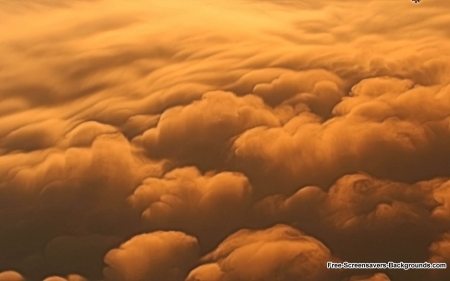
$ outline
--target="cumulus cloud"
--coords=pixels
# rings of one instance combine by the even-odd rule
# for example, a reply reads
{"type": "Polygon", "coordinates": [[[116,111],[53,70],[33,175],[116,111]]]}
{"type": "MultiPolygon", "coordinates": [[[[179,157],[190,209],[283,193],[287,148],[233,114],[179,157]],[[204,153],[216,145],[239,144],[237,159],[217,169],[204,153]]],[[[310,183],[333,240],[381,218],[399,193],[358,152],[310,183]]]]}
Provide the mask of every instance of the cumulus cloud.
{"type": "Polygon", "coordinates": [[[308,112],[301,112],[282,127],[274,128],[259,127],[248,130],[237,138],[232,147],[234,161],[251,179],[262,185],[276,186],[276,193],[280,187],[285,187],[285,191],[290,192],[303,185],[315,184],[324,187],[328,186],[342,175],[363,171],[379,177],[408,182],[413,182],[432,177],[448,175],[448,149],[442,141],[449,137],[447,112],[450,110],[447,95],[448,87],[415,87],[400,93],[410,82],[391,78],[379,78],[362,81],[353,87],[351,95],[335,106],[333,110],[335,117],[324,121],[308,112]],[[365,90],[367,86],[374,83],[380,86],[370,88],[372,92],[365,90]],[[395,83],[398,88],[391,86],[386,92],[382,88],[395,83]],[[434,110],[421,109],[425,106],[434,110]],[[374,95],[381,90],[383,94],[374,95]],[[292,153],[297,157],[289,157],[292,153]]]}
{"type": "Polygon", "coordinates": [[[223,239],[223,235],[231,232],[243,225],[248,218],[251,203],[252,191],[251,186],[245,176],[239,173],[224,172],[216,174],[210,173],[203,175],[194,167],[177,169],[165,174],[163,178],[147,178],[128,199],[130,203],[141,215],[147,226],[151,229],[180,229],[194,234],[201,239],[203,246],[218,242],[218,238],[223,239]]]}
{"type": "Polygon", "coordinates": [[[43,151],[28,154],[20,153],[12,154],[5,157],[1,169],[3,180],[1,191],[2,195],[2,208],[1,217],[7,229],[2,234],[0,241],[2,248],[2,263],[5,267],[18,266],[26,273],[41,279],[50,270],[63,274],[71,273],[70,269],[76,269],[93,277],[101,277],[102,258],[106,251],[115,245],[96,238],[90,241],[89,234],[122,237],[139,228],[139,223],[130,212],[125,199],[144,178],[161,174],[165,168],[156,162],[152,163],[131,151],[129,144],[124,137],[118,134],[104,134],[95,139],[90,147],[72,147],[64,151],[57,150],[43,151]],[[58,236],[73,236],[62,243],[56,242],[58,236]],[[48,254],[40,252],[48,244],[48,254]],[[21,244],[11,243],[11,238],[21,244]],[[83,242],[83,235],[88,239],[83,242]],[[84,254],[89,258],[81,258],[84,254]],[[55,251],[54,243],[58,244],[55,251]]]}
{"type": "Polygon", "coordinates": [[[336,261],[327,247],[317,240],[295,229],[285,225],[277,225],[269,229],[257,231],[247,230],[241,230],[225,239],[215,251],[202,258],[206,264],[192,270],[186,281],[195,281],[212,280],[216,281],[229,280],[303,280],[307,281],[320,280],[334,280],[333,272],[326,269],[326,261],[336,261]]]}
{"type": "MultiPolygon", "coordinates": [[[[450,262],[450,233],[448,232],[442,235],[439,240],[435,242],[430,245],[429,250],[430,256],[428,260],[431,263],[445,263],[448,265],[450,262]]],[[[446,279],[450,277],[448,270],[433,270],[432,275],[433,280],[442,280],[446,279]]]]}
{"type": "Polygon", "coordinates": [[[49,278],[44,279],[44,281],[87,281],[87,279],[82,276],[74,274],[70,274],[72,275],[69,275],[65,278],[57,276],[47,277],[49,278]]]}
{"type": "Polygon", "coordinates": [[[126,281],[163,280],[172,281],[183,280],[186,274],[189,270],[196,262],[198,258],[199,247],[197,239],[180,232],[155,232],[151,233],[138,235],[121,245],[120,249],[114,249],[107,253],[105,257],[105,262],[108,266],[104,269],[105,279],[107,281],[123,280],[126,281]]]}
{"type": "MultiPolygon", "coordinates": [[[[302,188],[291,196],[276,195],[268,196],[256,204],[254,210],[257,220],[264,224],[280,221],[293,223],[298,227],[306,230],[314,236],[319,238],[338,253],[340,258],[348,261],[361,262],[384,262],[389,261],[422,262],[428,259],[427,248],[436,238],[441,231],[448,231],[449,227],[445,200],[439,196],[448,185],[448,181],[443,179],[437,179],[410,184],[374,178],[366,174],[354,174],[342,177],[334,183],[327,192],[315,186],[309,186],[302,188]]],[[[391,275],[397,278],[412,278],[415,273],[399,271],[393,271],[391,275]]],[[[436,251],[438,243],[432,247],[436,251]]]]}
{"type": "Polygon", "coordinates": [[[158,157],[170,157],[185,165],[194,164],[211,169],[217,167],[213,163],[218,163],[218,158],[225,158],[231,139],[251,128],[262,126],[280,126],[280,121],[262,100],[252,95],[237,98],[233,93],[225,92],[208,92],[203,95],[201,101],[196,101],[185,107],[173,107],[162,114],[156,127],[145,132],[140,140],[151,156],[158,157]]]}
{"type": "Polygon", "coordinates": [[[20,274],[14,271],[5,271],[0,273],[0,280],[3,281],[25,281],[25,278],[20,274]]]}
{"type": "Polygon", "coordinates": [[[241,1],[176,0],[164,1],[87,0],[67,1],[40,0],[0,1],[0,53],[0,259],[0,277],[66,280],[185,280],[207,280],[234,281],[249,278],[288,280],[309,276],[310,280],[412,280],[446,280],[445,271],[341,272],[323,270],[325,260],[334,256],[353,261],[370,260],[384,262],[394,259],[406,261],[448,260],[450,149],[450,68],[449,19],[450,6],[444,1],[423,0],[418,5],[408,1],[241,1]],[[302,232],[280,224],[295,226],[302,232]]]}

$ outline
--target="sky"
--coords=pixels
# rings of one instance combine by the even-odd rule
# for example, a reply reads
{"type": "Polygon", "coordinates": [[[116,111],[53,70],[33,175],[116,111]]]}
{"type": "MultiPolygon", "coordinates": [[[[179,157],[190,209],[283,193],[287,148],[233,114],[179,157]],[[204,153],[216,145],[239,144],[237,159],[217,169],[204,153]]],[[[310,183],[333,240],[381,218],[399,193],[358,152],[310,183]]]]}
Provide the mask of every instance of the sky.
{"type": "Polygon", "coordinates": [[[327,270],[326,262],[450,262],[450,28],[450,2],[443,0],[422,0],[418,5],[408,0],[313,0],[164,0],[0,0],[0,281],[440,281],[450,280],[449,270],[327,270]]]}

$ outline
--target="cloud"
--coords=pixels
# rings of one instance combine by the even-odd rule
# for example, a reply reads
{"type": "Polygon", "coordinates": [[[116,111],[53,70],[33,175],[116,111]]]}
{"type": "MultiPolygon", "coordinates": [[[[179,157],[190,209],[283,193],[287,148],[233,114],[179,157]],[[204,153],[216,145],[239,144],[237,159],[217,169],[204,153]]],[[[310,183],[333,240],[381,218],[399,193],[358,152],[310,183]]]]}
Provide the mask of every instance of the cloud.
{"type": "Polygon", "coordinates": [[[146,159],[131,151],[129,144],[122,135],[116,133],[99,135],[89,147],[75,147],[62,151],[54,150],[12,154],[2,159],[5,163],[2,167],[2,208],[1,217],[7,230],[3,231],[0,237],[2,265],[6,267],[19,267],[23,273],[37,279],[47,275],[49,270],[63,275],[71,273],[76,269],[91,276],[101,276],[103,254],[114,245],[108,242],[101,247],[102,239],[81,241],[77,237],[83,236],[88,237],[93,234],[119,237],[119,242],[126,235],[140,227],[139,218],[135,218],[126,202],[126,197],[132,194],[134,189],[146,177],[158,175],[165,170],[164,166],[146,159]],[[73,236],[60,245],[56,252],[51,250],[58,236],[73,236]],[[41,252],[48,243],[48,256],[41,252]],[[98,246],[88,246],[91,242],[98,246]],[[76,258],[81,255],[89,258],[76,258]],[[12,238],[17,243],[10,243],[12,238]]]}
{"type": "Polygon", "coordinates": [[[14,271],[4,271],[0,273],[0,280],[5,281],[25,281],[25,278],[20,274],[14,271]]]}
{"type": "Polygon", "coordinates": [[[378,273],[373,275],[368,275],[354,276],[349,279],[349,281],[390,281],[389,277],[386,275],[382,273],[378,273]]]}
{"type": "Polygon", "coordinates": [[[203,175],[194,167],[186,167],[170,171],[161,178],[147,178],[128,199],[130,203],[141,215],[147,226],[151,229],[181,229],[201,238],[203,246],[218,242],[218,239],[223,239],[224,234],[228,234],[244,224],[251,206],[252,188],[244,174],[225,172],[215,174],[211,173],[203,175]]]}
{"type": "MultiPolygon", "coordinates": [[[[409,184],[374,178],[366,174],[355,174],[344,176],[337,180],[327,192],[315,186],[309,186],[302,188],[291,196],[275,195],[264,198],[254,206],[255,218],[262,225],[281,221],[292,223],[299,228],[306,231],[323,242],[338,253],[340,258],[347,261],[362,262],[385,262],[389,261],[422,262],[428,259],[427,248],[437,237],[443,231],[448,231],[449,227],[446,206],[446,200],[441,197],[448,184],[448,180],[442,179],[436,179],[409,184]]],[[[411,271],[403,271],[393,270],[390,274],[394,278],[416,278],[411,271]]],[[[437,244],[432,248],[437,249],[437,244]]],[[[423,272],[424,276],[430,277],[423,272]]]]}
{"type": "Polygon", "coordinates": [[[65,278],[56,276],[49,277],[43,280],[46,281],[86,281],[88,280],[79,275],[73,274],[71,274],[65,278]]]}
{"type": "MultiPolygon", "coordinates": [[[[103,279],[103,257],[107,251],[105,278],[113,280],[148,278],[183,280],[195,266],[189,278],[226,281],[251,276],[281,280],[308,275],[313,280],[382,279],[386,276],[372,272],[331,272],[322,270],[322,262],[333,255],[349,260],[407,260],[446,259],[445,245],[450,227],[449,204],[450,76],[449,5],[441,1],[422,1],[419,5],[408,1],[240,1],[175,0],[165,1],[125,0],[67,1],[38,0],[0,1],[0,53],[0,245],[0,271],[14,270],[35,281],[49,277],[69,279],[69,274],[79,274],[88,280],[103,279]],[[219,258],[196,259],[214,249],[219,258]],[[154,258],[153,248],[169,252],[158,254],[163,262],[154,258]],[[262,241],[263,251],[257,251],[256,237],[262,241]],[[256,261],[267,263],[259,273],[256,261]],[[145,258],[141,263],[135,257],[142,251],[145,258]],[[280,224],[295,226],[303,232],[288,228],[280,224]],[[298,261],[307,257],[307,268],[298,261]],[[294,241],[282,232],[293,233],[294,241]],[[132,274],[125,270],[138,267],[132,274]]],[[[385,271],[392,280],[446,279],[445,273],[385,271]]]]}
{"type": "MultiPolygon", "coordinates": [[[[351,175],[339,179],[328,192],[328,202],[324,208],[328,208],[324,217],[325,223],[322,225],[328,225],[332,228],[320,234],[324,243],[328,242],[331,248],[338,252],[342,259],[358,262],[366,261],[375,262],[401,261],[406,262],[424,262],[428,257],[426,249],[443,229],[448,229],[449,225],[443,223],[433,214],[440,204],[435,199],[434,193],[437,183],[433,182],[420,182],[413,185],[371,178],[366,175],[351,175]],[[371,254],[367,254],[368,250],[371,254]]],[[[388,275],[393,279],[429,278],[429,271],[420,272],[391,270],[388,275]]]]}
{"type": "MultiPolygon", "coordinates": [[[[267,197],[258,204],[256,210],[262,210],[283,216],[289,216],[293,219],[307,219],[311,216],[317,216],[328,221],[335,228],[348,233],[355,232],[370,232],[374,230],[391,232],[389,238],[391,240],[402,224],[422,224],[426,221],[431,224],[434,219],[438,219],[436,211],[443,206],[435,198],[435,192],[446,181],[436,182],[422,182],[412,185],[373,178],[364,173],[344,176],[335,182],[327,192],[313,186],[304,187],[291,196],[286,198],[278,195],[267,197]]],[[[429,226],[422,226],[429,229],[429,226]]]]}
{"type": "Polygon", "coordinates": [[[105,262],[108,266],[104,269],[105,281],[124,280],[128,281],[153,280],[165,280],[170,281],[183,280],[185,275],[196,262],[198,257],[199,248],[197,239],[180,232],[155,232],[151,233],[138,235],[121,245],[119,249],[112,250],[105,255],[105,262]]]}
{"type": "MultiPolygon", "coordinates": [[[[447,232],[442,235],[439,240],[431,244],[429,248],[430,258],[429,256],[428,262],[433,263],[445,263],[448,265],[450,262],[450,233],[447,232]]],[[[431,275],[433,279],[431,280],[443,280],[450,277],[448,270],[439,269],[435,269],[437,270],[433,270],[431,275]]]]}
{"type": "Polygon", "coordinates": [[[260,127],[248,130],[238,137],[232,146],[232,158],[241,171],[245,173],[256,186],[261,185],[266,189],[276,185],[276,191],[265,190],[265,193],[276,192],[282,187],[285,192],[291,192],[300,186],[312,184],[327,187],[340,177],[346,174],[363,171],[379,177],[400,181],[413,182],[438,176],[448,176],[447,159],[448,150],[442,141],[449,138],[447,113],[450,105],[445,97],[449,87],[415,87],[399,93],[410,81],[398,80],[391,78],[379,78],[363,81],[353,87],[353,95],[342,100],[333,110],[335,117],[327,120],[320,119],[308,112],[300,112],[281,127],[268,128],[260,127]],[[371,83],[379,83],[379,89],[370,86],[371,91],[381,91],[390,83],[398,84],[398,88],[389,86],[389,90],[378,96],[364,90],[371,83]],[[422,110],[420,106],[426,104],[435,110],[422,110]]]}
{"type": "Polygon", "coordinates": [[[295,105],[304,104],[313,111],[322,116],[327,116],[331,110],[340,100],[344,94],[341,90],[343,83],[340,78],[332,73],[322,70],[311,70],[307,71],[282,74],[270,83],[261,83],[254,86],[253,91],[255,95],[263,97],[267,104],[276,105],[282,102],[295,105]]]}
{"type": "Polygon", "coordinates": [[[225,157],[232,138],[250,128],[262,126],[279,126],[279,121],[275,114],[264,104],[262,100],[252,95],[237,97],[231,92],[208,92],[203,95],[201,100],[184,107],[175,107],[166,111],[161,115],[157,127],[146,131],[138,141],[149,151],[149,155],[155,157],[168,157],[176,160],[183,165],[195,164],[204,167],[214,168],[213,163],[217,163],[218,159],[225,157]],[[189,143],[184,141],[189,139],[189,143]]]}
{"type": "Polygon", "coordinates": [[[216,250],[201,259],[207,264],[194,269],[185,280],[192,281],[215,280],[213,281],[232,280],[289,280],[298,279],[311,281],[316,280],[334,280],[333,272],[326,269],[326,262],[335,260],[328,248],[319,241],[295,229],[285,225],[277,225],[269,229],[256,231],[250,230],[241,230],[230,236],[221,243],[216,250]]]}

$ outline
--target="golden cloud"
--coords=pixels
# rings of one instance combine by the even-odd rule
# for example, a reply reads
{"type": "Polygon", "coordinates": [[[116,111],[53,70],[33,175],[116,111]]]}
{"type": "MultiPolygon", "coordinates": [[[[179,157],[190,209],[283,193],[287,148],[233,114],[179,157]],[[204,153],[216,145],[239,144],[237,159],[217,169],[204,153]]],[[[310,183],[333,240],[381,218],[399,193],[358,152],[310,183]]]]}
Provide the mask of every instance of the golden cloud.
{"type": "Polygon", "coordinates": [[[450,221],[450,116],[450,5],[443,1],[334,1],[244,1],[174,0],[162,1],[88,0],[66,1],[40,0],[0,1],[0,164],[0,280],[93,280],[118,281],[179,280],[198,281],[279,280],[338,281],[374,280],[444,281],[449,275],[443,271],[332,271],[325,269],[327,259],[355,261],[448,261],[450,221]]]}

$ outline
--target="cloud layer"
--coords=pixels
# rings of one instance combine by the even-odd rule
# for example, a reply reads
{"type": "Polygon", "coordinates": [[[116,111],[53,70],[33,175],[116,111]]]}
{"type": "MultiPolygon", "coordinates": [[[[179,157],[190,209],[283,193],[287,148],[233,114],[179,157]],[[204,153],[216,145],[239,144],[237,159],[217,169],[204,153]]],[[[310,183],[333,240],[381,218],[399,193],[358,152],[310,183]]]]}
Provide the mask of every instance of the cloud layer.
{"type": "Polygon", "coordinates": [[[0,280],[92,281],[199,281],[280,280],[325,281],[448,280],[447,270],[406,271],[326,270],[326,261],[377,262],[450,262],[450,32],[450,5],[444,1],[424,0],[419,4],[403,1],[247,1],[171,0],[167,1],[81,0],[73,1],[27,0],[18,2],[0,0],[0,53],[0,226],[0,280]]]}

